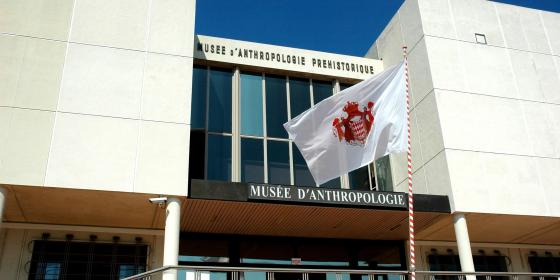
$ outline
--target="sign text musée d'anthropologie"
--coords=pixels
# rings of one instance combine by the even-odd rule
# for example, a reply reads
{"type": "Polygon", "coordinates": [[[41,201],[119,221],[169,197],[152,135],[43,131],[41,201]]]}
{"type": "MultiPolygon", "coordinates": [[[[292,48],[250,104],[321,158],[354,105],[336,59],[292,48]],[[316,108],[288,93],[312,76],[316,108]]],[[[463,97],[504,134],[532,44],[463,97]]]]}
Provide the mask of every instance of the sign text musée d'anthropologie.
{"type": "Polygon", "coordinates": [[[284,186],[280,185],[253,184],[248,184],[248,196],[249,200],[263,200],[282,201],[333,204],[359,205],[368,206],[382,207],[403,208],[407,208],[405,193],[360,191],[336,189],[284,186]]]}

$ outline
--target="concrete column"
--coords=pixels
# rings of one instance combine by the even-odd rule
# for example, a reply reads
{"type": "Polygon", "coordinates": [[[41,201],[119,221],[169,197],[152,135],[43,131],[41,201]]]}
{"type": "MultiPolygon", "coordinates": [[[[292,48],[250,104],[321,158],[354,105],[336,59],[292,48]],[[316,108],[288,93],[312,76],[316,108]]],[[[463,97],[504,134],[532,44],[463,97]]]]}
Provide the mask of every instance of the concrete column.
{"type": "MultiPolygon", "coordinates": [[[[464,214],[460,213],[454,213],[454,226],[456,239],[462,272],[475,272],[475,269],[472,254],[466,221],[464,214]]],[[[467,280],[474,280],[476,276],[467,276],[467,280]]]]}
{"type": "MultiPolygon", "coordinates": [[[[167,202],[166,213],[165,227],[164,238],[164,246],[163,265],[165,266],[178,265],[179,246],[180,226],[180,211],[181,203],[179,199],[175,198],[168,198],[167,202]]],[[[177,280],[177,272],[173,270],[168,271],[163,273],[163,280],[177,280]]]]}
{"type": "Polygon", "coordinates": [[[0,186],[0,229],[2,228],[3,214],[4,212],[6,199],[8,192],[5,188],[0,186]]]}

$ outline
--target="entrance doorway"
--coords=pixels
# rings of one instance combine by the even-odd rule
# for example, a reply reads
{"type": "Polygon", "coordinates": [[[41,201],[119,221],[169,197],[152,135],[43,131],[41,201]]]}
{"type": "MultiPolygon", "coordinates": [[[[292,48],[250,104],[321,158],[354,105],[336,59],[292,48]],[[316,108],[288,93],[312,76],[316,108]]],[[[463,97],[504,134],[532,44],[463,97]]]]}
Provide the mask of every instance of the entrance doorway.
{"type": "MultiPolygon", "coordinates": [[[[206,234],[183,233],[181,237],[179,262],[183,265],[198,265],[221,266],[300,269],[305,268],[359,270],[405,270],[404,241],[357,240],[306,238],[247,236],[214,235],[206,234]]],[[[370,280],[367,275],[355,275],[328,273],[315,273],[311,274],[278,272],[274,273],[262,272],[245,272],[233,277],[227,273],[218,272],[214,273],[209,272],[204,280],[228,280],[232,279],[247,280],[370,280]]],[[[380,275],[374,280],[394,280],[389,277],[380,275]]]]}

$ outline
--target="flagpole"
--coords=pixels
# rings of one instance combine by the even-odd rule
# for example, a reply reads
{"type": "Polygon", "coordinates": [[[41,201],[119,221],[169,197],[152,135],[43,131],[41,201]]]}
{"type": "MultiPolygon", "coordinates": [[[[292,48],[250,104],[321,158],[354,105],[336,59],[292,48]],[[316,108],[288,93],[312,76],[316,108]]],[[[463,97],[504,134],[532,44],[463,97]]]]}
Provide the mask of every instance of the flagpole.
{"type": "Polygon", "coordinates": [[[407,174],[408,184],[408,198],[409,220],[409,244],[410,268],[411,280],[415,280],[416,276],[415,269],[416,271],[415,256],[415,245],[414,222],[414,204],[412,182],[412,166],[411,143],[411,137],[410,114],[410,96],[409,77],[408,70],[407,47],[403,45],[403,53],[405,68],[406,93],[407,113],[408,140],[407,151],[407,166],[408,170],[407,174]]]}

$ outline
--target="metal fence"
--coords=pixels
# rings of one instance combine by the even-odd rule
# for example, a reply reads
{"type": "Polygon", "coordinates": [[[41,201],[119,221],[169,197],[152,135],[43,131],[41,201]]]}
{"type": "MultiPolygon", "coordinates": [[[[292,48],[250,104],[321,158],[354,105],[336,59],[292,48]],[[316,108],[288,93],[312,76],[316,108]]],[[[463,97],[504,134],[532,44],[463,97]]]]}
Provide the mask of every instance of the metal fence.
{"type": "MultiPolygon", "coordinates": [[[[380,270],[358,270],[336,269],[290,268],[234,267],[200,266],[181,266],[166,266],[136,275],[124,278],[121,280],[158,280],[162,279],[167,280],[171,279],[176,280],[284,280],[288,279],[293,280],[311,280],[315,279],[336,280],[352,280],[356,279],[365,280],[407,280],[410,274],[410,271],[380,270]]],[[[472,272],[426,271],[416,271],[416,275],[419,280],[560,280],[560,273],[536,273],[514,272],[472,272]]]]}

